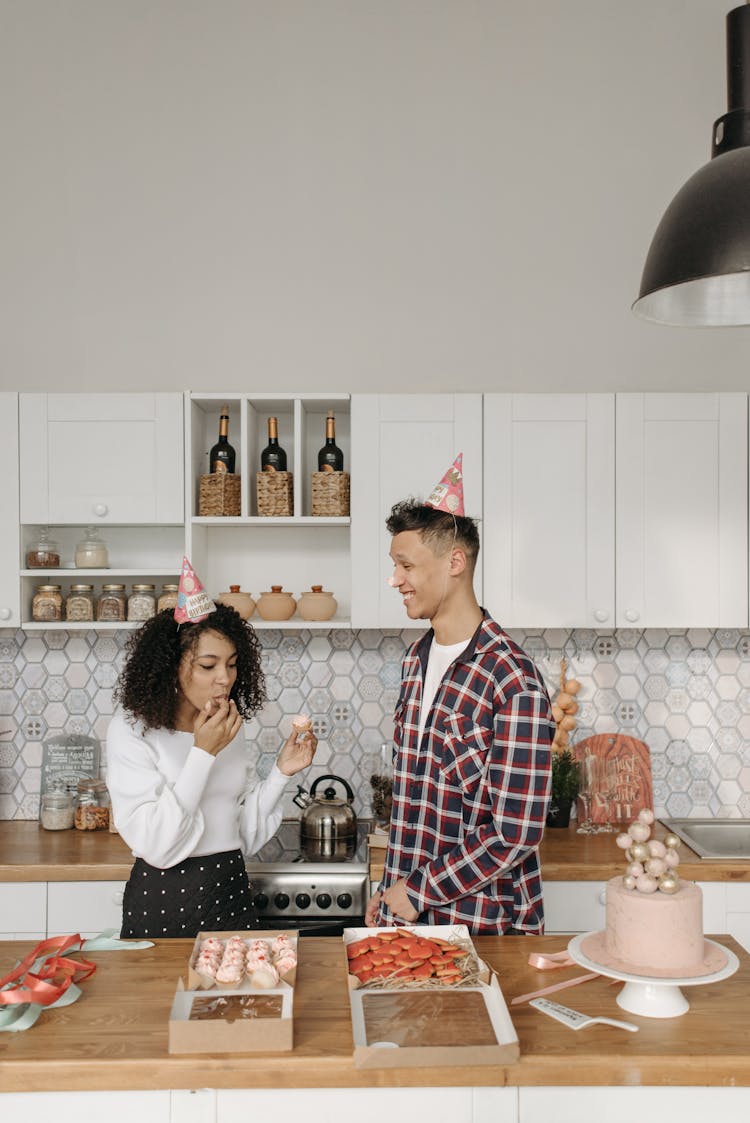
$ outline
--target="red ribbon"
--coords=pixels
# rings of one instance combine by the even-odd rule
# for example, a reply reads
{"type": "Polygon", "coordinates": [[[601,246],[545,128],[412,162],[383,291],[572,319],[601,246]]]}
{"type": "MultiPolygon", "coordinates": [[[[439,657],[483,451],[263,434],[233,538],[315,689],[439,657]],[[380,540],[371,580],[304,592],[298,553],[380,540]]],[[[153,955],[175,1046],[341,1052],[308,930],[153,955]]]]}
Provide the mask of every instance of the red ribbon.
{"type": "Polygon", "coordinates": [[[65,955],[68,950],[81,950],[83,941],[80,935],[54,937],[42,941],[8,974],[0,980],[0,1005],[12,1005],[32,1002],[44,1006],[53,1005],[68,989],[73,982],[77,983],[89,977],[96,969],[96,964],[82,958],[77,960],[65,955]],[[36,971],[31,971],[32,966],[40,959],[44,960],[36,971]]]}

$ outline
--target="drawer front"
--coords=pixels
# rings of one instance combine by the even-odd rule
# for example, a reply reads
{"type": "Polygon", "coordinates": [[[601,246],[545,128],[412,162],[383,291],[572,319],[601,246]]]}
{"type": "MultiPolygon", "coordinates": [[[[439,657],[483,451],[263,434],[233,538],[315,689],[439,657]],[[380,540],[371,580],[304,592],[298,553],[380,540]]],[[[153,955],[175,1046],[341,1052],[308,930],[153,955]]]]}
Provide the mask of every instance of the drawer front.
{"type": "Polygon", "coordinates": [[[0,938],[7,939],[44,938],[46,931],[46,885],[43,881],[32,883],[8,883],[0,884],[0,938]]]}
{"type": "Polygon", "coordinates": [[[48,932],[50,936],[78,933],[85,937],[95,936],[105,929],[115,929],[119,935],[122,918],[122,898],[125,882],[89,881],[85,882],[50,882],[48,886],[47,911],[48,932]]]}

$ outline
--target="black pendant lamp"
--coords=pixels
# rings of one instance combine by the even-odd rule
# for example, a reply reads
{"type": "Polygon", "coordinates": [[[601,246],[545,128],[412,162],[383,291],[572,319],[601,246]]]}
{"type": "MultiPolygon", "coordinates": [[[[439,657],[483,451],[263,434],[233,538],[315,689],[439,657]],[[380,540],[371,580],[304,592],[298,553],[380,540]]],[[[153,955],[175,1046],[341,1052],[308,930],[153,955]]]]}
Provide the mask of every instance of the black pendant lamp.
{"type": "Polygon", "coordinates": [[[632,307],[636,314],[652,321],[681,326],[725,326],[750,324],[750,9],[749,2],[728,12],[726,19],[728,112],[714,122],[711,161],[699,169],[683,186],[668,207],[654,235],[643,271],[639,296],[632,307]]]}

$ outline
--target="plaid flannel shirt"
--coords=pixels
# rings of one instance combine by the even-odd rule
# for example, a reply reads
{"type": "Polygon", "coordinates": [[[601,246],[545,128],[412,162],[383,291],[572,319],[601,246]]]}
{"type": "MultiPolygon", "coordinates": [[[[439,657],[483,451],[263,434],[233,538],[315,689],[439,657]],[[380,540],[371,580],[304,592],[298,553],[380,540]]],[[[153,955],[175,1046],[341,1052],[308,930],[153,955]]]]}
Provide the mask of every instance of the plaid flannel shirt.
{"type": "MultiPolygon", "coordinates": [[[[542,837],[550,792],[550,748],[555,726],[546,687],[534,663],[484,610],[482,621],[466,648],[448,668],[433,702],[420,744],[418,729],[424,679],[433,634],[432,630],[409,648],[403,660],[401,690],[396,709],[393,805],[382,889],[405,877],[407,893],[423,924],[465,923],[473,933],[495,933],[513,928],[536,934],[543,933],[544,919],[538,845],[542,837]]],[[[399,923],[382,903],[376,921],[380,925],[399,923]]]]}

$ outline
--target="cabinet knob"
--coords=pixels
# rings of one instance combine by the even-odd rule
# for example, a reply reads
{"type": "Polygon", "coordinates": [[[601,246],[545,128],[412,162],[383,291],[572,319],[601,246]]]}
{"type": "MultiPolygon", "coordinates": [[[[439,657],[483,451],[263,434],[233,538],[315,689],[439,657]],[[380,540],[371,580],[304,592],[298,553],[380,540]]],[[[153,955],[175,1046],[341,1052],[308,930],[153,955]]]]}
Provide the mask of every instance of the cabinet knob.
{"type": "Polygon", "coordinates": [[[634,622],[638,621],[639,617],[639,613],[634,609],[630,609],[625,611],[625,619],[629,622],[634,622]]]}
{"type": "Polygon", "coordinates": [[[595,619],[599,622],[606,622],[609,617],[608,611],[603,609],[599,609],[594,612],[595,619]]]}
{"type": "Polygon", "coordinates": [[[10,609],[6,607],[2,607],[0,610],[0,619],[6,620],[10,619],[12,614],[10,609]]]}
{"type": "Polygon", "coordinates": [[[108,513],[108,505],[99,503],[94,505],[92,509],[93,513],[94,514],[99,517],[105,517],[108,513]]]}

